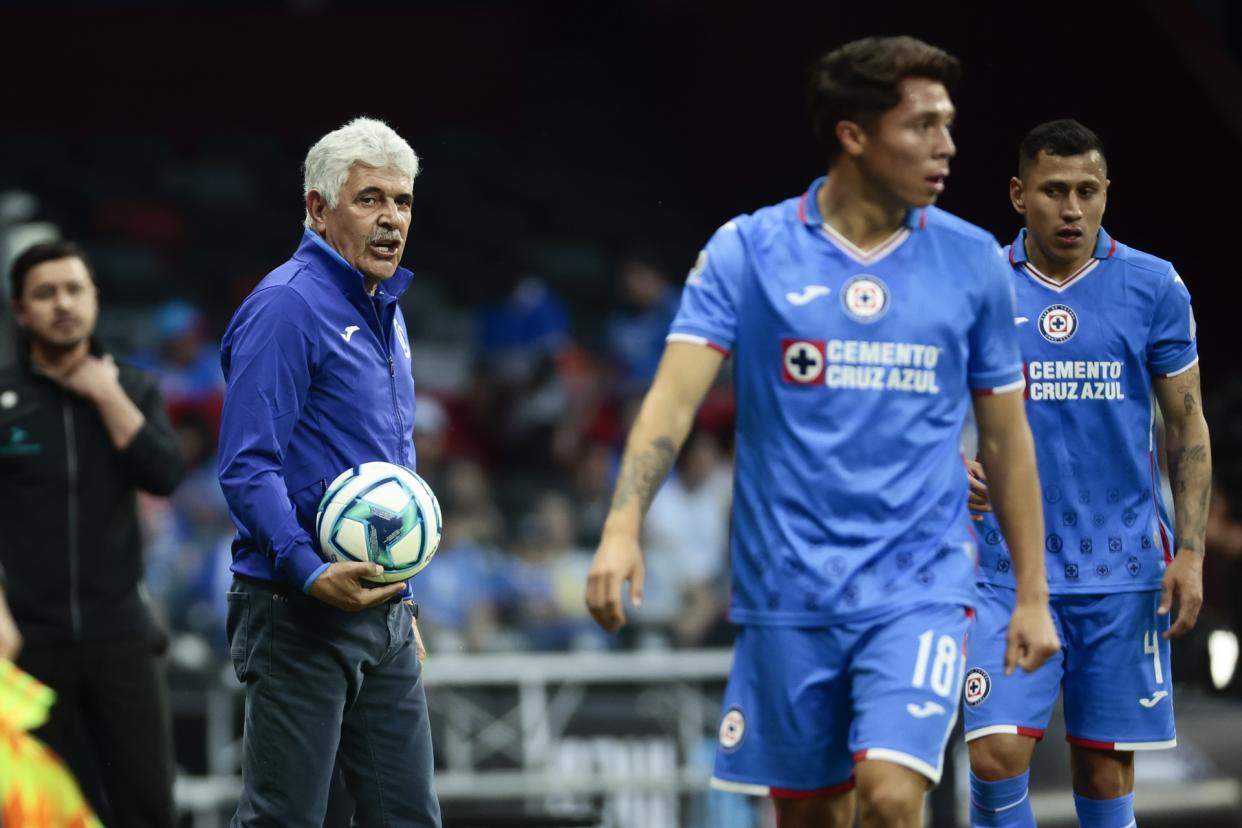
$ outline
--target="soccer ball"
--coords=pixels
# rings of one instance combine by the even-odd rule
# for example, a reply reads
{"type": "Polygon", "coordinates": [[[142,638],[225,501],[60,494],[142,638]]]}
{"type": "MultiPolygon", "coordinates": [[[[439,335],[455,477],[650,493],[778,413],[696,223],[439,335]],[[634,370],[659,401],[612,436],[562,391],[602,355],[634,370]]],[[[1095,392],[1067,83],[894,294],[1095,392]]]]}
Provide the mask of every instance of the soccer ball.
{"type": "Polygon", "coordinates": [[[425,481],[408,468],[385,462],[369,462],[347,469],[330,484],[319,503],[315,529],[324,554],[332,560],[380,563],[384,571],[378,576],[364,576],[367,580],[384,583],[405,580],[417,574],[432,560],[441,538],[442,518],[437,498],[425,481]]]}

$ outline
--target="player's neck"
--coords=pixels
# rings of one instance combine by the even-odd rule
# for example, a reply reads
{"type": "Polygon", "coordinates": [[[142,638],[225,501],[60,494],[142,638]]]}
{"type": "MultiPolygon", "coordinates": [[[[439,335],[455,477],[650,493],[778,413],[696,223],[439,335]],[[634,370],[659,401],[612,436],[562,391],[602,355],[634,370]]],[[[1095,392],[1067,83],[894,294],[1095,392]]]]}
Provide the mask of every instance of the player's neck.
{"type": "Polygon", "coordinates": [[[1074,259],[1054,259],[1048,256],[1042,248],[1034,242],[1029,231],[1024,236],[1024,248],[1028,261],[1040,274],[1057,283],[1063,283],[1072,277],[1093,258],[1092,251],[1088,251],[1083,255],[1074,259]]]}
{"type": "Polygon", "coordinates": [[[839,169],[832,172],[817,192],[817,206],[825,222],[860,249],[866,251],[885,242],[904,225],[909,207],[903,204],[895,203],[872,192],[857,177],[839,169]]]}

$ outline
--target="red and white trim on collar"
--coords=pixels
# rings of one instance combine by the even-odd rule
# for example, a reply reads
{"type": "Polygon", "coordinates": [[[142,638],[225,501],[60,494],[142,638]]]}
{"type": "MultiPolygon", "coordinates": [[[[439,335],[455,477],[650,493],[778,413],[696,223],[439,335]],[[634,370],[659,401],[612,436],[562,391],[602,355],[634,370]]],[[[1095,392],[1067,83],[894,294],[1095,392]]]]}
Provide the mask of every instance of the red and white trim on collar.
{"type": "Polygon", "coordinates": [[[869,250],[864,250],[851,242],[846,237],[825,222],[820,225],[824,235],[845,254],[859,263],[865,265],[871,265],[895,251],[910,236],[911,230],[904,226],[900,228],[883,242],[869,250]]]}
{"type": "Polygon", "coordinates": [[[843,253],[863,265],[871,265],[889,255],[902,245],[914,229],[924,230],[927,225],[927,209],[909,209],[905,223],[889,237],[878,245],[868,250],[863,250],[823,220],[811,199],[824,180],[819,178],[801,197],[798,203],[797,213],[799,221],[809,227],[818,227],[826,238],[843,253]]]}
{"type": "Polygon", "coordinates": [[[1022,262],[1022,269],[1039,284],[1056,292],[1062,292],[1074,284],[1082,280],[1101,263],[1102,259],[1092,258],[1066,280],[1059,282],[1043,274],[1028,261],[1022,262]]]}

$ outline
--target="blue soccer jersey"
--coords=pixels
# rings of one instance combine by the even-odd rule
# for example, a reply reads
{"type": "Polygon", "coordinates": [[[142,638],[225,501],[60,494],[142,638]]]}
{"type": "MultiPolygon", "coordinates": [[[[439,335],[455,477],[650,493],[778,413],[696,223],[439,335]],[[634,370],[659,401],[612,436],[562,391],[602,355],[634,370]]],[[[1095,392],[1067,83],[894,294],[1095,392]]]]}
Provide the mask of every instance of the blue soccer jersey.
{"type": "MultiPolygon", "coordinates": [[[[1101,229],[1092,260],[1060,285],[1041,274],[1026,257],[1024,230],[1007,250],[1013,273],[1017,303],[1016,323],[1027,377],[1027,412],[1034,436],[1044,501],[1047,570],[1051,593],[1108,593],[1159,589],[1165,565],[1171,558],[1171,525],[1158,491],[1152,377],[1178,374],[1197,364],[1195,326],[1188,290],[1170,263],[1118,243],[1101,229]]],[[[986,513],[981,524],[981,580],[1000,586],[1014,586],[1009,554],[995,517],[986,513]]]]}
{"type": "Polygon", "coordinates": [[[920,601],[973,604],[976,555],[965,503],[967,488],[958,442],[971,388],[982,393],[1021,389],[1022,375],[1013,322],[1012,278],[998,246],[988,233],[936,208],[911,210],[905,225],[884,244],[865,254],[825,224],[815,204],[822,177],[804,195],[732,220],[714,234],[692,269],[668,340],[700,343],[734,355],[734,381],[738,410],[731,548],[733,580],[731,618],[738,623],[811,626],[875,616],[920,601]]]}

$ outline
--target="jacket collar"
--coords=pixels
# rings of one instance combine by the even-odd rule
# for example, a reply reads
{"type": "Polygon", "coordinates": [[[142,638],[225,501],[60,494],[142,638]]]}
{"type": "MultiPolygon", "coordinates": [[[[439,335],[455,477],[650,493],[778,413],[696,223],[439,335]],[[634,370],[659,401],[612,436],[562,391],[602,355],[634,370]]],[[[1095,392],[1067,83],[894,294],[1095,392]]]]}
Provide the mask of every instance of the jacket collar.
{"type": "Polygon", "coordinates": [[[368,301],[375,298],[385,305],[394,301],[406,291],[414,276],[410,270],[399,266],[392,277],[379,283],[374,298],[366,293],[364,277],[360,271],[351,265],[317,233],[309,228],[305,228],[301,242],[293,258],[311,264],[316,272],[323,274],[331,281],[349,298],[356,301],[368,301]]]}

